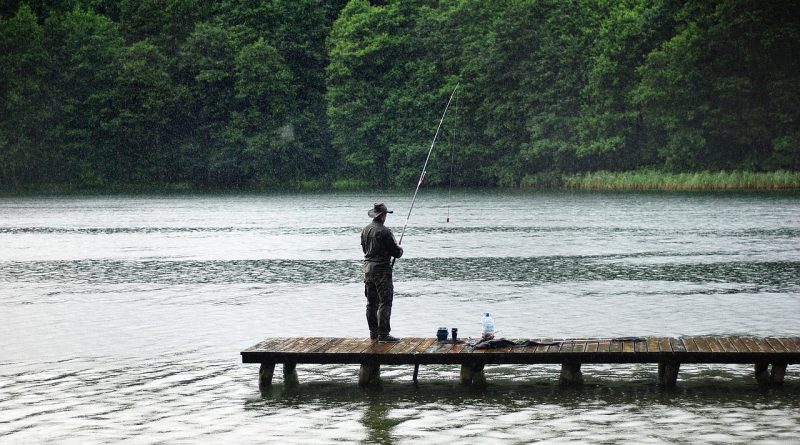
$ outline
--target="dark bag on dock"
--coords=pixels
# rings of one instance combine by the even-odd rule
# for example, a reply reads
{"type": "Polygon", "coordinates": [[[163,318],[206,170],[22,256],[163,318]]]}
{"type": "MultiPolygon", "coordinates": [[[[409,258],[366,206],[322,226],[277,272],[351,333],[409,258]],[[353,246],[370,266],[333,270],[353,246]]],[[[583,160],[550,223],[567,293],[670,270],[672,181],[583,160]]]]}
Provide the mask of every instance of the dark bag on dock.
{"type": "Polygon", "coordinates": [[[517,342],[503,338],[498,339],[485,340],[472,345],[473,349],[497,349],[509,347],[524,347],[546,345],[556,345],[561,343],[559,342],[539,342],[530,340],[518,341],[517,342]]]}

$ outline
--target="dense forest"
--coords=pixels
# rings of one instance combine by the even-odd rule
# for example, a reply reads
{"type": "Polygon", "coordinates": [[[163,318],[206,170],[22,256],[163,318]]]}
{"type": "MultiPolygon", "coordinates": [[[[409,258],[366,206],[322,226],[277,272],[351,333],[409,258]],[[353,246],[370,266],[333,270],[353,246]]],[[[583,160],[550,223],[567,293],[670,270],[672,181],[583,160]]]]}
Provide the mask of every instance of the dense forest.
{"type": "Polygon", "coordinates": [[[398,0],[377,1],[353,0],[35,0],[0,2],[0,189],[55,184],[81,188],[104,188],[122,185],[181,185],[194,188],[275,187],[333,183],[338,180],[382,186],[414,185],[450,93],[459,85],[436,147],[426,180],[434,184],[518,186],[535,183],[547,175],[650,169],[667,172],[800,170],[800,2],[793,0],[398,0]]]}

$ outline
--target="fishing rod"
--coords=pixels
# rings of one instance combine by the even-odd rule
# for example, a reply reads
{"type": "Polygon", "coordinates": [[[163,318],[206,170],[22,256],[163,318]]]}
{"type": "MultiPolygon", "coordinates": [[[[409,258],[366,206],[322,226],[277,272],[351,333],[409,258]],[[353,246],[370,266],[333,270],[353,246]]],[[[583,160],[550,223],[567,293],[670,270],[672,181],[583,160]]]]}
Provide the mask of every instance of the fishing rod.
{"type": "MultiPolygon", "coordinates": [[[[412,200],[398,243],[399,246],[401,244],[412,212],[419,188],[423,182],[426,173],[426,169],[434,147],[437,138],[439,134],[445,117],[450,104],[459,86],[459,83],[457,83],[448,101],[441,118],[434,136],[421,172],[412,200]]],[[[392,263],[393,268],[396,258],[393,258],[392,263]]]]}

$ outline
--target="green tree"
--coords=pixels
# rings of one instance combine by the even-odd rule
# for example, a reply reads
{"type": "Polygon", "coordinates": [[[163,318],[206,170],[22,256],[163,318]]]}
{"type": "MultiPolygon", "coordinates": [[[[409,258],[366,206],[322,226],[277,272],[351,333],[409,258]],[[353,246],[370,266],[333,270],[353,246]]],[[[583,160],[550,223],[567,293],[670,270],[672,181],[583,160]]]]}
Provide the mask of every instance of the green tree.
{"type": "Polygon", "coordinates": [[[52,97],[56,104],[55,109],[57,124],[50,129],[55,161],[61,168],[53,171],[52,180],[90,186],[99,186],[116,177],[118,153],[114,141],[113,129],[108,124],[116,118],[116,111],[113,103],[118,75],[118,59],[123,43],[118,26],[107,18],[81,9],[76,9],[62,16],[51,16],[46,23],[46,40],[53,59],[52,86],[55,90],[52,97]]]}
{"type": "Polygon", "coordinates": [[[326,112],[325,92],[326,86],[325,69],[328,63],[327,40],[335,17],[346,2],[342,0],[327,2],[315,0],[274,0],[267,2],[237,0],[221,2],[216,8],[218,20],[234,32],[240,49],[261,39],[275,48],[292,77],[291,88],[294,93],[294,110],[289,118],[285,133],[291,133],[294,157],[303,165],[302,169],[295,172],[299,177],[318,177],[331,171],[336,163],[336,153],[332,150],[326,112]]]}
{"type": "Polygon", "coordinates": [[[242,48],[236,59],[235,84],[237,104],[227,131],[228,149],[234,159],[238,161],[235,166],[241,185],[251,185],[255,182],[265,185],[278,185],[293,181],[303,172],[302,160],[296,153],[297,148],[289,121],[290,113],[295,109],[294,100],[295,94],[291,87],[292,78],[277,50],[262,39],[242,48]]]}
{"type": "MultiPolygon", "coordinates": [[[[318,0],[273,0],[274,10],[278,24],[266,38],[276,48],[292,78],[290,87],[294,94],[294,109],[288,120],[286,130],[293,134],[294,155],[303,167],[297,171],[298,175],[315,178],[330,173],[336,166],[336,156],[331,147],[330,133],[328,127],[325,98],[326,84],[326,68],[328,61],[327,41],[335,16],[347,1],[342,0],[322,2],[318,0]]],[[[283,92],[276,92],[276,99],[280,100],[283,92]]]]}
{"type": "Polygon", "coordinates": [[[50,15],[62,15],[74,9],[75,6],[78,6],[78,0],[6,0],[0,3],[0,17],[13,17],[23,5],[34,14],[40,23],[50,15]]]}
{"type": "MultiPolygon", "coordinates": [[[[483,77],[485,66],[491,66],[493,34],[492,26],[498,5],[488,2],[459,0],[433,10],[419,19],[417,32],[423,41],[423,50],[417,51],[438,67],[441,79],[448,84],[442,89],[452,91],[453,83],[459,82],[460,86],[442,129],[440,154],[448,162],[435,162],[430,169],[434,171],[428,183],[466,185],[495,185],[497,180],[494,165],[506,150],[493,146],[491,138],[485,130],[485,115],[482,111],[489,95],[481,89],[481,83],[487,80],[483,77]]],[[[441,111],[447,93],[443,91],[428,107],[432,110],[441,111]]]]}
{"type": "Polygon", "coordinates": [[[426,174],[427,183],[514,186],[563,173],[660,167],[681,171],[713,169],[800,169],[800,45],[800,3],[789,0],[755,2],[748,0],[511,0],[499,3],[480,0],[330,0],[221,0],[207,3],[199,0],[13,0],[0,4],[0,188],[50,182],[100,187],[122,182],[170,183],[178,181],[213,187],[275,186],[334,175],[363,179],[380,186],[413,186],[451,90],[460,84],[426,174]]]}
{"type": "Polygon", "coordinates": [[[183,125],[181,105],[188,96],[188,88],[174,84],[167,70],[167,58],[158,47],[146,41],[141,41],[122,49],[118,74],[116,82],[114,107],[118,114],[112,124],[117,138],[120,162],[125,167],[118,172],[118,179],[128,182],[147,182],[168,183],[182,179],[182,162],[177,144],[183,125]]]}
{"type": "Polygon", "coordinates": [[[189,131],[183,140],[182,149],[190,175],[198,183],[205,186],[225,186],[234,174],[236,161],[226,156],[226,140],[225,131],[235,106],[235,63],[236,45],[228,28],[207,23],[199,23],[183,45],[180,56],[180,75],[189,91],[189,97],[185,106],[190,112],[189,131]]]}
{"type": "Polygon", "coordinates": [[[211,14],[210,3],[196,0],[120,0],[119,5],[120,27],[127,41],[131,43],[146,40],[159,47],[168,55],[176,54],[180,45],[193,31],[196,24],[209,18],[211,14]]]}
{"type": "Polygon", "coordinates": [[[595,53],[592,58],[579,125],[580,143],[576,151],[588,170],[624,170],[660,164],[655,147],[648,143],[647,132],[642,122],[640,109],[631,96],[641,79],[637,71],[646,56],[665,41],[672,37],[674,30],[674,16],[680,4],[671,0],[651,1],[647,0],[602,1],[598,35],[595,41],[595,53]]]}
{"type": "MultiPolygon", "coordinates": [[[[266,101],[271,102],[291,102],[292,111],[281,126],[280,137],[273,141],[274,148],[280,146],[291,151],[291,163],[287,164],[286,155],[282,164],[295,180],[310,177],[315,178],[329,173],[336,165],[337,157],[331,148],[325,105],[325,68],[328,60],[326,43],[333,20],[343,1],[328,2],[321,6],[317,0],[275,0],[268,2],[233,0],[216,3],[214,10],[214,26],[224,29],[237,52],[257,43],[273,47],[291,78],[286,85],[287,91],[273,91],[276,95],[266,101]],[[285,97],[290,91],[293,97],[285,97]]],[[[243,141],[242,128],[250,125],[245,123],[254,120],[237,105],[230,109],[231,126],[226,129],[228,137],[235,137],[237,141],[243,141]]],[[[232,165],[244,162],[243,158],[232,163],[223,160],[229,170],[232,165]]],[[[268,180],[265,175],[258,183],[268,184],[278,179],[268,180]]],[[[227,158],[224,154],[220,160],[227,158]]],[[[272,166],[273,171],[279,167],[272,166]]]]}
{"type": "Polygon", "coordinates": [[[52,155],[48,150],[48,129],[51,125],[53,104],[50,99],[51,93],[48,77],[51,62],[46,49],[44,33],[31,9],[26,5],[22,5],[13,17],[6,20],[0,19],[0,186],[14,186],[48,179],[53,163],[52,155]]]}
{"type": "Polygon", "coordinates": [[[417,176],[447,98],[456,82],[441,75],[441,67],[425,56],[426,50],[421,39],[422,31],[417,27],[421,11],[433,14],[429,1],[388,2],[384,5],[374,6],[365,1],[355,1],[348,4],[335,23],[330,38],[330,63],[328,67],[328,115],[333,137],[333,144],[340,152],[346,164],[345,172],[347,176],[365,179],[377,185],[406,184],[417,176]]]}
{"type": "MultiPolygon", "coordinates": [[[[585,86],[593,35],[593,6],[590,2],[572,1],[535,1],[531,0],[493,6],[486,19],[486,24],[478,29],[482,36],[477,44],[473,38],[464,54],[464,76],[469,85],[484,95],[469,111],[480,117],[473,124],[482,130],[492,152],[486,172],[502,185],[517,185],[525,175],[548,170],[573,171],[580,169],[575,150],[578,134],[576,129],[583,101],[582,92],[585,86]]],[[[487,7],[473,1],[469,8],[480,12],[487,7]]]]}
{"type": "Polygon", "coordinates": [[[674,36],[648,55],[639,70],[642,80],[635,92],[635,98],[642,108],[643,116],[667,166],[676,170],[745,168],[750,169],[782,167],[796,169],[798,165],[798,127],[788,122],[796,122],[799,116],[796,105],[800,92],[798,77],[800,66],[800,53],[794,42],[798,41],[800,25],[800,5],[790,1],[758,2],[727,0],[714,2],[688,1],[678,13],[679,26],[674,36]]]}
{"type": "Polygon", "coordinates": [[[333,144],[340,152],[347,165],[345,175],[368,179],[380,185],[388,185],[391,181],[388,165],[389,149],[381,138],[383,124],[383,104],[391,87],[386,78],[400,56],[399,51],[402,41],[395,35],[400,23],[389,7],[373,7],[365,0],[356,0],[348,3],[333,26],[330,38],[330,63],[327,68],[328,84],[327,97],[329,122],[333,133],[333,144]]]}

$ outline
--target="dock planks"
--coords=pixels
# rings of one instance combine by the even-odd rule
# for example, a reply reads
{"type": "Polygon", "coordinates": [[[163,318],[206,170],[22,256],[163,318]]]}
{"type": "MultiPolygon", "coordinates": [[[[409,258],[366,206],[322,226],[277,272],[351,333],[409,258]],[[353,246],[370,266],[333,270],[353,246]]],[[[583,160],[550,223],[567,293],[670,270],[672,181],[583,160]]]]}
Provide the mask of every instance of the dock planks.
{"type": "Polygon", "coordinates": [[[335,364],[360,364],[359,385],[367,385],[379,380],[379,369],[382,364],[411,364],[415,366],[413,378],[416,383],[419,364],[460,364],[462,385],[485,384],[484,366],[488,364],[562,364],[559,384],[578,384],[582,382],[581,365],[611,363],[658,363],[658,385],[670,387],[675,385],[681,363],[708,363],[753,364],[756,379],[762,385],[782,385],[787,365],[800,363],[800,337],[706,336],[676,337],[560,339],[532,339],[536,343],[492,349],[475,349],[473,345],[477,340],[467,338],[464,343],[439,342],[433,338],[405,338],[395,343],[381,343],[365,338],[303,337],[267,339],[241,352],[243,363],[260,363],[259,382],[262,387],[270,385],[276,363],[283,363],[285,383],[297,383],[296,365],[300,363],[335,364]]]}
{"type": "Polygon", "coordinates": [[[789,364],[800,363],[800,337],[751,337],[696,336],[692,337],[646,337],[636,341],[629,338],[619,339],[533,339],[544,344],[525,347],[509,347],[498,349],[473,349],[468,343],[476,341],[468,338],[464,344],[441,343],[432,338],[405,338],[396,343],[380,343],[361,338],[304,337],[267,339],[241,352],[243,363],[270,363],[415,364],[500,364],[507,363],[530,364],[589,363],[660,363],[667,359],[682,363],[736,363],[745,364],[778,362],[789,364]]]}

